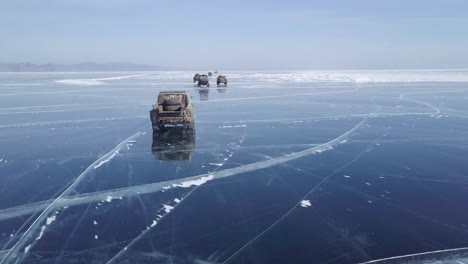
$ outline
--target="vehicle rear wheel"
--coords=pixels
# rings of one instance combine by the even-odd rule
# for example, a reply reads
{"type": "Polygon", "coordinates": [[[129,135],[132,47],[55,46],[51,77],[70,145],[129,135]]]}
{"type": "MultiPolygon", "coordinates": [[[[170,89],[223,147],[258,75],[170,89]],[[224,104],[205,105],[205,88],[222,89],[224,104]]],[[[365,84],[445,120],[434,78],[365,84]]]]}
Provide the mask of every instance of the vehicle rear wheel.
{"type": "Polygon", "coordinates": [[[194,121],[187,123],[186,127],[191,130],[193,130],[195,128],[194,123],[194,121]]]}
{"type": "Polygon", "coordinates": [[[165,111],[176,111],[180,109],[181,107],[181,105],[179,104],[175,104],[177,105],[164,105],[163,107],[165,111]]]}
{"type": "Polygon", "coordinates": [[[162,128],[158,125],[154,125],[152,126],[153,130],[153,133],[156,133],[160,131],[161,129],[162,128]]]}
{"type": "Polygon", "coordinates": [[[166,105],[179,105],[181,104],[181,100],[178,98],[169,98],[171,99],[166,99],[163,104],[166,105]]]}

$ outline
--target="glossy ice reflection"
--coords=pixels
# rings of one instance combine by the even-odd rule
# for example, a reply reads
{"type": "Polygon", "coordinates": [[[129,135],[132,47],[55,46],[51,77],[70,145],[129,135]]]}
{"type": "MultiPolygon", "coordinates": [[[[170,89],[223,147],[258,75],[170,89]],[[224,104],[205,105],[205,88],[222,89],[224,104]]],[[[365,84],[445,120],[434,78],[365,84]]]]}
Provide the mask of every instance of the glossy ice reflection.
{"type": "MultiPolygon", "coordinates": [[[[467,71],[442,71],[281,72],[226,72],[230,87],[194,88],[192,72],[4,74],[0,74],[0,253],[1,263],[356,263],[377,260],[381,263],[412,263],[465,262],[468,243],[468,183],[466,179],[468,146],[467,71]],[[148,112],[161,90],[188,90],[194,98],[196,130],[169,127],[156,133],[152,132],[148,112]]],[[[217,81],[214,73],[209,82],[217,81]]]]}

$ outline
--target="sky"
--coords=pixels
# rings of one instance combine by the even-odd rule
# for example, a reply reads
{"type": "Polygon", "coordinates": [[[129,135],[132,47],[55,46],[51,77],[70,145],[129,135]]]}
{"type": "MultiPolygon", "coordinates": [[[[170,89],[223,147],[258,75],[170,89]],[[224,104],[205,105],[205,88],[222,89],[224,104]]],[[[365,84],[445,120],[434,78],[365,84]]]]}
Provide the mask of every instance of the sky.
{"type": "Polygon", "coordinates": [[[62,63],[69,64],[87,62],[105,63],[114,62],[123,62],[196,69],[257,70],[374,69],[435,68],[468,68],[468,0],[292,0],[286,1],[264,0],[47,0],[0,0],[0,63],[28,62],[35,63],[62,63]]]}

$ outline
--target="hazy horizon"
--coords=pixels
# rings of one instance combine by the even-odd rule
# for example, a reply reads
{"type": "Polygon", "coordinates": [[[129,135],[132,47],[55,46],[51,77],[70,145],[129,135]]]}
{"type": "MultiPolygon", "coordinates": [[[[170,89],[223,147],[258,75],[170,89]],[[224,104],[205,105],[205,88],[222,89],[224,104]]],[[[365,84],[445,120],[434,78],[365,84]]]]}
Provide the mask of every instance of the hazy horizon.
{"type": "Polygon", "coordinates": [[[468,36],[465,32],[468,21],[468,2],[456,0],[442,1],[430,0],[379,2],[369,0],[313,2],[304,0],[291,2],[245,1],[225,1],[221,3],[211,0],[205,0],[200,2],[180,1],[175,2],[142,0],[134,1],[120,0],[111,2],[101,1],[62,1],[58,0],[31,2],[21,0],[4,2],[0,11],[0,21],[4,37],[0,43],[1,58],[0,63],[11,63],[28,62],[38,64],[54,63],[63,64],[124,62],[175,68],[194,69],[267,70],[360,70],[385,69],[468,69],[468,36]]]}

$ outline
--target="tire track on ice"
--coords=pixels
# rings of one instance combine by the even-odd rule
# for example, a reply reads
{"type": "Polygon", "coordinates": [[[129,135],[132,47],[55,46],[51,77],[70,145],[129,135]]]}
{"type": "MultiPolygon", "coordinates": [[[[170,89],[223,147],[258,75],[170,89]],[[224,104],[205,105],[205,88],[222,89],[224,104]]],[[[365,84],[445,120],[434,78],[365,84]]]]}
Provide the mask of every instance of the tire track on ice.
{"type": "Polygon", "coordinates": [[[41,224],[47,219],[48,224],[55,220],[54,210],[59,207],[55,206],[66,196],[75,191],[75,187],[92,171],[103,164],[102,162],[106,162],[110,161],[110,158],[115,156],[119,151],[127,146],[127,142],[134,139],[142,134],[141,132],[137,132],[117,145],[114,149],[104,155],[91,164],[84,172],[80,174],[74,182],[70,186],[48,205],[25,232],[13,247],[12,247],[1,261],[0,264],[16,263],[21,263],[22,259],[22,255],[19,255],[19,250],[23,249],[26,254],[34,242],[35,237],[41,237],[45,226],[41,227],[41,224]]]}

